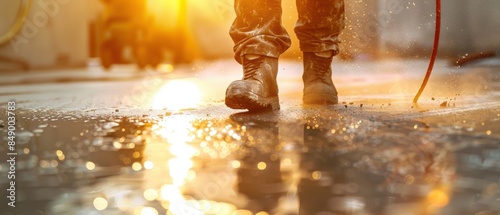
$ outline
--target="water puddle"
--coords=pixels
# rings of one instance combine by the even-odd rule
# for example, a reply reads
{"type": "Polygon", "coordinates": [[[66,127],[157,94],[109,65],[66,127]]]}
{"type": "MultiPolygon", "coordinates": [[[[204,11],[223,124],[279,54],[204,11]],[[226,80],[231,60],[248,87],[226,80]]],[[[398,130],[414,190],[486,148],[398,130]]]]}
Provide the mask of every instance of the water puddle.
{"type": "MultiPolygon", "coordinates": [[[[367,214],[476,214],[480,212],[498,212],[500,167],[499,116],[485,119],[483,124],[466,124],[474,130],[449,126],[456,123],[437,117],[414,120],[401,120],[353,113],[342,108],[332,111],[304,110],[295,120],[284,120],[284,116],[278,113],[266,113],[254,114],[238,113],[222,119],[209,119],[186,115],[150,116],[136,117],[64,115],[40,111],[18,111],[24,117],[18,119],[16,176],[17,210],[1,214],[131,214],[144,215],[167,214],[223,214],[234,215],[257,214],[367,214]]],[[[5,143],[0,148],[0,159],[7,161],[5,143]]],[[[7,175],[8,163],[1,163],[0,174],[7,175]]],[[[1,177],[0,182],[3,190],[7,189],[7,177],[1,177]]],[[[1,140],[6,140],[6,128],[2,127],[1,140]]]]}

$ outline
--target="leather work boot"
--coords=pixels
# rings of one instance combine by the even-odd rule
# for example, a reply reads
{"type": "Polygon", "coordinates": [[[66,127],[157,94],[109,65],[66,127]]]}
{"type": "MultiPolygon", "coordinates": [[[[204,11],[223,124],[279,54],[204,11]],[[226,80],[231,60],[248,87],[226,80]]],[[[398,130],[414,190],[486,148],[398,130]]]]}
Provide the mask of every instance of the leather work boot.
{"type": "Polygon", "coordinates": [[[326,56],[320,56],[319,53],[309,52],[304,52],[304,72],[302,77],[304,82],[303,99],[303,104],[321,104],[326,105],[337,104],[338,100],[337,91],[332,81],[332,75],[331,64],[333,56],[333,51],[329,51],[331,52],[326,52],[326,56]]]}
{"type": "Polygon", "coordinates": [[[278,88],[276,79],[278,68],[278,58],[257,55],[253,58],[245,54],[242,61],[244,76],[242,80],[233,81],[226,90],[225,103],[228,107],[235,109],[247,109],[250,111],[255,111],[267,109],[275,110],[279,110],[278,88]]]}

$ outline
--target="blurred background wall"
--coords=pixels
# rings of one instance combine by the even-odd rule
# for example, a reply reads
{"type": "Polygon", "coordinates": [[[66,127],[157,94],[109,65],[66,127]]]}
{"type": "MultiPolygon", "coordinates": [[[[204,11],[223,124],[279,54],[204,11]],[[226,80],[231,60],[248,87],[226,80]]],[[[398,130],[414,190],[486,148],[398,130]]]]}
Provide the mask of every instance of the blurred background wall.
{"type": "MultiPolygon", "coordinates": [[[[492,50],[500,50],[500,1],[496,0],[479,0],[475,1],[465,0],[442,0],[442,29],[440,44],[440,56],[454,57],[470,53],[492,50]]],[[[434,19],[435,1],[431,0],[420,0],[416,1],[398,0],[379,0],[378,21],[386,26],[380,32],[380,47],[383,52],[390,52],[405,56],[428,55],[433,42],[434,28],[434,19]],[[391,7],[396,9],[388,16],[383,16],[383,10],[391,7]]]]}
{"type": "MultiPolygon", "coordinates": [[[[342,35],[342,59],[375,59],[381,57],[427,57],[432,45],[434,30],[434,0],[346,0],[347,26],[342,35]]],[[[46,68],[85,65],[91,54],[90,30],[89,23],[96,20],[103,9],[102,1],[98,0],[33,0],[33,6],[29,12],[25,26],[12,42],[0,45],[0,57],[19,59],[28,63],[31,68],[46,68]]],[[[470,52],[499,49],[500,45],[500,0],[482,0],[478,1],[462,0],[443,0],[443,22],[441,48],[442,56],[454,57],[470,52]]],[[[197,59],[232,58],[232,42],[228,34],[229,28],[235,16],[232,0],[187,0],[186,32],[187,54],[197,59]]],[[[175,43],[170,35],[175,35],[179,30],[176,26],[178,15],[179,0],[147,0],[148,10],[155,18],[155,27],[165,32],[165,39],[160,43],[175,43]]],[[[292,36],[293,46],[283,56],[297,60],[300,53],[297,40],[293,33],[293,27],[297,18],[295,0],[283,0],[283,23],[292,36]]],[[[0,0],[0,35],[7,31],[17,16],[21,1],[0,0]]]]}
{"type": "MultiPolygon", "coordinates": [[[[26,20],[25,24],[17,36],[10,42],[0,46],[0,56],[17,59],[25,61],[33,68],[44,68],[57,66],[76,65],[84,65],[88,57],[88,23],[91,18],[97,15],[100,4],[97,0],[34,0],[26,20]]],[[[0,0],[0,35],[4,34],[12,25],[15,19],[18,15],[18,11],[23,1],[0,0]]]]}

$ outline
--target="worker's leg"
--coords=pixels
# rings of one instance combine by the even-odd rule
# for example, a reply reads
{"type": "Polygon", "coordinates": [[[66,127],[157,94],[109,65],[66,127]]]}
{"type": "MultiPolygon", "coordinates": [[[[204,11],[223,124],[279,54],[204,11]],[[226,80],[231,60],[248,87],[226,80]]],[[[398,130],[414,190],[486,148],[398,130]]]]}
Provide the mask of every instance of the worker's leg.
{"type": "Polygon", "coordinates": [[[281,0],[235,0],[235,10],[237,16],[230,30],[230,34],[235,44],[234,49],[236,60],[241,63],[242,61],[242,56],[247,54],[260,55],[277,58],[282,53],[290,47],[291,42],[288,34],[281,24],[281,17],[282,13],[281,4],[281,0]]]}
{"type": "Polygon", "coordinates": [[[295,29],[295,33],[300,41],[300,47],[303,52],[320,52],[332,50],[336,55],[339,51],[339,41],[338,37],[345,25],[344,20],[345,13],[344,10],[344,0],[297,0],[297,5],[299,16],[295,29]]]}
{"type": "Polygon", "coordinates": [[[344,26],[344,0],[297,0],[297,4],[299,16],[295,29],[296,34],[300,41],[300,47],[304,55],[304,67],[303,80],[304,84],[303,99],[304,104],[337,104],[338,100],[337,91],[334,85],[331,77],[332,73],[331,65],[333,56],[339,53],[339,35],[344,26]]]}
{"type": "Polygon", "coordinates": [[[225,104],[231,108],[237,109],[260,110],[269,108],[274,110],[279,109],[278,88],[276,80],[278,69],[278,59],[279,55],[289,48],[291,42],[288,34],[281,24],[281,0],[235,0],[235,8],[237,16],[230,30],[230,34],[234,42],[235,59],[243,66],[243,79],[232,82],[226,90],[225,104]]]}

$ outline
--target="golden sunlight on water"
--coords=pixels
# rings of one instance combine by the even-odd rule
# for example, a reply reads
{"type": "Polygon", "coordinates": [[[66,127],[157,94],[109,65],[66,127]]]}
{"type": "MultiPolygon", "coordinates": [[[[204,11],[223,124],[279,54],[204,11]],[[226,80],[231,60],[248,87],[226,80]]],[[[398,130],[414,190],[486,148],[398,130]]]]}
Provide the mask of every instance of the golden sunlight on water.
{"type": "Polygon", "coordinates": [[[189,171],[193,165],[191,158],[195,155],[196,150],[191,146],[186,143],[192,141],[193,137],[190,136],[190,134],[192,127],[190,120],[183,118],[179,118],[176,120],[166,120],[159,123],[162,129],[159,130],[159,134],[167,140],[170,144],[169,149],[170,154],[174,157],[168,161],[169,173],[173,180],[173,185],[177,186],[181,186],[185,183],[185,179],[187,178],[189,171]]]}
{"type": "MultiPolygon", "coordinates": [[[[191,207],[183,193],[184,186],[187,180],[195,176],[190,173],[193,166],[192,158],[196,153],[196,149],[187,144],[193,139],[191,132],[194,128],[192,128],[191,119],[187,118],[170,118],[170,119],[159,122],[152,128],[156,135],[166,141],[153,142],[147,146],[146,153],[147,160],[144,164],[145,168],[150,165],[150,168],[146,174],[147,181],[149,188],[143,193],[147,200],[156,200],[160,201],[163,207],[168,210],[170,214],[185,214],[186,210],[196,214],[196,210],[191,207]]],[[[163,88],[167,88],[181,84],[179,85],[186,86],[178,82],[172,85],[167,85],[163,88]]],[[[145,214],[155,214],[149,212],[145,214]]]]}
{"type": "Polygon", "coordinates": [[[195,108],[200,103],[202,94],[198,86],[194,83],[190,81],[184,80],[173,80],[167,82],[164,86],[160,88],[153,98],[152,103],[152,108],[157,110],[166,109],[170,111],[178,111],[184,109],[195,108]]]}
{"type": "MultiPolygon", "coordinates": [[[[148,201],[158,201],[164,209],[166,209],[168,215],[200,214],[218,214],[222,215],[243,214],[245,213],[236,213],[237,207],[230,203],[216,201],[204,199],[200,195],[209,191],[197,191],[193,193],[189,186],[205,186],[192,184],[205,183],[203,173],[200,177],[195,169],[193,157],[201,155],[200,149],[192,145],[197,137],[199,127],[193,123],[194,118],[184,116],[182,117],[171,117],[160,121],[155,124],[151,128],[157,141],[152,141],[146,146],[144,167],[145,171],[145,179],[143,197],[148,201]],[[147,166],[151,167],[149,170],[147,166]]],[[[144,208],[136,214],[156,214],[155,211],[144,208]]],[[[235,161],[230,166],[240,166],[241,164],[235,161]]]]}

